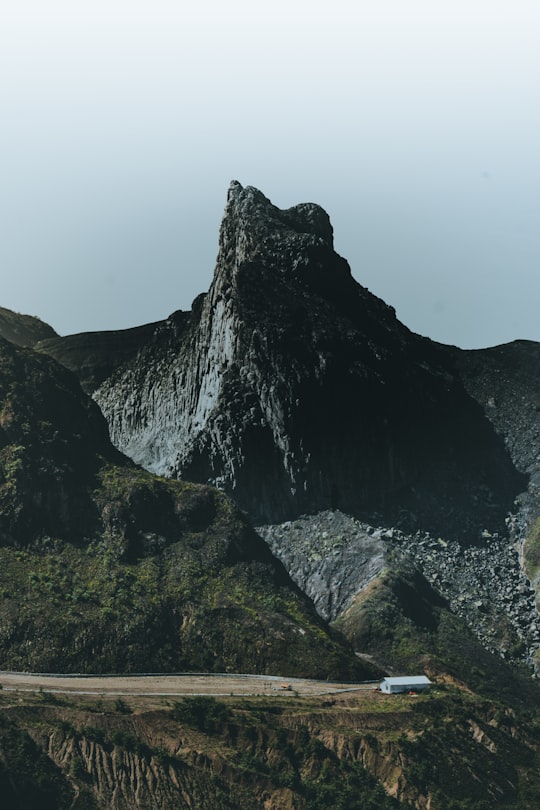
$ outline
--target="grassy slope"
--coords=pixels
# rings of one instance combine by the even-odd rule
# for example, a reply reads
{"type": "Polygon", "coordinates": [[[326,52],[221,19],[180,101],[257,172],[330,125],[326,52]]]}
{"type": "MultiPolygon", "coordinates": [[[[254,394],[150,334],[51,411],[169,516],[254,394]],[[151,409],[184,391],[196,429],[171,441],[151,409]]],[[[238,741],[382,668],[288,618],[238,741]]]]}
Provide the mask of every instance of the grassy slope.
{"type": "Polygon", "coordinates": [[[231,670],[357,678],[370,671],[359,664],[347,646],[328,629],[230,500],[210,487],[160,479],[137,468],[111,447],[104,421],[94,403],[83,394],[75,378],[52,359],[0,342],[0,668],[58,671],[112,671],[231,670]]]}
{"type": "Polygon", "coordinates": [[[534,583],[538,581],[540,572],[540,517],[538,517],[534,523],[525,542],[523,551],[525,572],[530,581],[534,583]]]}
{"type": "Polygon", "coordinates": [[[472,634],[463,620],[449,611],[444,601],[413,566],[401,561],[376,580],[362,593],[357,596],[351,605],[335,623],[336,628],[350,640],[354,648],[373,653],[381,665],[397,673],[424,671],[447,676],[464,683],[487,698],[502,701],[518,709],[540,706],[540,690],[528,672],[511,666],[497,656],[488,652],[472,634]]]}
{"type": "Polygon", "coordinates": [[[100,485],[95,491],[95,501],[105,513],[103,532],[85,547],[52,539],[30,549],[0,548],[0,606],[1,628],[0,645],[2,668],[56,671],[250,671],[327,676],[362,674],[343,645],[333,639],[304,597],[297,591],[229,500],[213,488],[161,480],[136,469],[104,468],[100,474],[100,485]]]}

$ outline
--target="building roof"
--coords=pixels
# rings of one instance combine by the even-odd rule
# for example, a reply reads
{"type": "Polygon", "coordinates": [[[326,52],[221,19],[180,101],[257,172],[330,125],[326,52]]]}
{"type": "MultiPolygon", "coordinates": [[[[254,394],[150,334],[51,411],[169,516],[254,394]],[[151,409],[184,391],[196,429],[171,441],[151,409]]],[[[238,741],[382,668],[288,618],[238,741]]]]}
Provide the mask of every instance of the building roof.
{"type": "Polygon", "coordinates": [[[431,682],[425,675],[415,676],[385,677],[382,682],[392,685],[422,685],[431,684],[431,682]]]}

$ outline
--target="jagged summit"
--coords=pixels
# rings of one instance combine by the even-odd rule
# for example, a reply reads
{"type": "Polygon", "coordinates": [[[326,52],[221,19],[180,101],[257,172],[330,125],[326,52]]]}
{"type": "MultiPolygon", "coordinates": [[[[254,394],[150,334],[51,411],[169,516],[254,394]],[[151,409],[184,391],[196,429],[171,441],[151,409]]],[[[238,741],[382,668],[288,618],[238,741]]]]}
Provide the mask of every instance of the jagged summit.
{"type": "Polygon", "coordinates": [[[271,219],[274,226],[277,230],[290,230],[299,234],[303,233],[312,235],[323,241],[329,248],[333,249],[333,229],[328,215],[321,206],[314,203],[302,203],[285,210],[280,209],[276,206],[258,189],[252,186],[243,187],[239,182],[234,180],[230,184],[227,197],[227,203],[223,220],[222,231],[228,224],[231,219],[235,222],[237,227],[252,231],[256,228],[257,219],[266,231],[271,219]]]}
{"type": "Polygon", "coordinates": [[[216,301],[216,296],[228,296],[234,293],[237,286],[252,282],[276,284],[278,275],[286,276],[293,282],[326,294],[331,290],[354,293],[350,286],[354,284],[347,262],[335,254],[333,248],[333,230],[327,213],[317,204],[303,203],[285,210],[279,209],[260,191],[252,186],[243,187],[234,180],[229,189],[219,236],[219,250],[212,289],[214,293],[210,300],[216,301]]]}
{"type": "Polygon", "coordinates": [[[113,441],[131,457],[153,471],[217,485],[227,491],[258,522],[271,522],[318,510],[339,508],[353,514],[382,511],[395,517],[405,511],[412,519],[434,528],[471,522],[473,536],[483,524],[500,520],[519,482],[501,441],[456,376],[452,357],[434,344],[413,334],[396,319],[394,310],[355,281],[346,260],[333,251],[332,228],[327,214],[316,204],[303,204],[281,211],[257,189],[231,183],[219,237],[219,251],[213,282],[207,295],[197,299],[191,313],[163,324],[157,337],[101,385],[94,395],[108,419],[113,441]],[[464,517],[461,502],[476,497],[476,508],[464,517]]]}

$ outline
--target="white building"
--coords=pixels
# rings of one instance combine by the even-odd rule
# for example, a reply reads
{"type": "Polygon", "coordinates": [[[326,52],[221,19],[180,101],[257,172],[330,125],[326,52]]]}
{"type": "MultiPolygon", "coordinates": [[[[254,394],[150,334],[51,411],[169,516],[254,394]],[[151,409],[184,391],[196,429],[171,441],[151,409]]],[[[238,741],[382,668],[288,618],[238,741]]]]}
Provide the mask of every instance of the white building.
{"type": "Polygon", "coordinates": [[[430,686],[431,682],[425,675],[419,676],[386,677],[380,684],[380,691],[389,694],[413,692],[417,692],[425,690],[430,686]]]}

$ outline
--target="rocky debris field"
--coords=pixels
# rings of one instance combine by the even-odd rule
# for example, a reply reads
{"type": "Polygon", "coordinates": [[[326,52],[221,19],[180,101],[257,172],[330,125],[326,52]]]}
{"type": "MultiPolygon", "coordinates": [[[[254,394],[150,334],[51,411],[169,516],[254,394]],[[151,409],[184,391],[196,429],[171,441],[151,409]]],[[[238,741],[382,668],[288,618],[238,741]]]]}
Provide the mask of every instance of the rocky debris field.
{"type": "Polygon", "coordinates": [[[282,561],[292,578],[313,601],[320,615],[329,621],[336,619],[349,604],[356,593],[363,588],[382,571],[388,547],[382,538],[382,530],[377,533],[371,527],[348,515],[336,510],[322,512],[279,524],[258,527],[257,531],[269,545],[273,553],[282,561]]]}
{"type": "Polygon", "coordinates": [[[520,564],[520,519],[517,514],[507,519],[509,536],[486,532],[470,545],[420,532],[410,535],[396,528],[371,526],[338,511],[326,511],[277,525],[258,527],[258,531],[285,565],[296,583],[310,596],[320,614],[330,621],[335,620],[350,604],[355,594],[365,588],[395,558],[405,557],[413,562],[435,589],[447,600],[449,608],[466,621],[483,646],[507,659],[532,663],[534,652],[540,647],[540,618],[536,610],[534,590],[523,574],[520,564]]]}
{"type": "Polygon", "coordinates": [[[487,649],[509,659],[524,660],[531,664],[533,654],[540,644],[540,618],[536,610],[534,590],[523,574],[520,566],[519,549],[509,538],[486,534],[481,545],[468,546],[423,534],[407,536],[393,529],[391,542],[412,559],[430,583],[447,599],[451,610],[466,620],[475,634],[487,649]]]}

